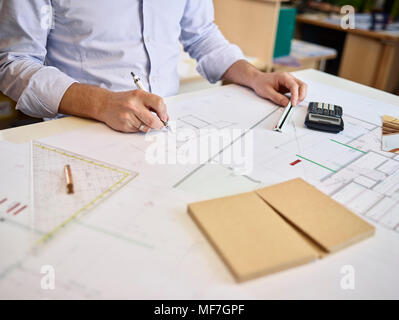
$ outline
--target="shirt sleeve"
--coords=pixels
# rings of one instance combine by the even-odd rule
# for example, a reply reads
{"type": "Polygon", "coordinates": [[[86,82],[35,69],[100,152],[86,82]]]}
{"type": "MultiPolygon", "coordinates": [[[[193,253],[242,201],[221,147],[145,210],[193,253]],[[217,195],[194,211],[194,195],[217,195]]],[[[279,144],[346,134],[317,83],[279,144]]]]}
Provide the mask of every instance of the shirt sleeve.
{"type": "Polygon", "coordinates": [[[55,117],[58,112],[59,103],[69,86],[76,81],[55,67],[45,66],[46,48],[47,38],[52,26],[52,13],[51,0],[8,0],[1,3],[0,8],[0,91],[17,102],[16,108],[28,115],[35,117],[55,117]]]}
{"type": "Polygon", "coordinates": [[[181,27],[181,33],[180,40],[184,48],[191,56],[197,60],[197,69],[200,74],[212,83],[218,81],[232,64],[239,60],[246,59],[239,47],[228,42],[214,23],[214,9],[212,0],[187,0],[185,10],[182,19],[180,23],[181,27]]]}

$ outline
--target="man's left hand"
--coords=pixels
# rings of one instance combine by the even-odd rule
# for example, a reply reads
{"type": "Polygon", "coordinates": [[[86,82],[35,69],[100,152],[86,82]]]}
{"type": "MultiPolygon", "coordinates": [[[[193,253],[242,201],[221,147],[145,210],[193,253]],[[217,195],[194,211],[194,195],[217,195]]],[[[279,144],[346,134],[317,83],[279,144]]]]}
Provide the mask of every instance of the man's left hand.
{"type": "Polygon", "coordinates": [[[290,92],[291,94],[291,102],[293,106],[297,105],[305,99],[307,92],[307,86],[305,83],[286,72],[268,73],[259,72],[253,80],[252,87],[258,95],[262,97],[270,100],[277,104],[284,106],[288,106],[289,100],[284,94],[290,92]]]}

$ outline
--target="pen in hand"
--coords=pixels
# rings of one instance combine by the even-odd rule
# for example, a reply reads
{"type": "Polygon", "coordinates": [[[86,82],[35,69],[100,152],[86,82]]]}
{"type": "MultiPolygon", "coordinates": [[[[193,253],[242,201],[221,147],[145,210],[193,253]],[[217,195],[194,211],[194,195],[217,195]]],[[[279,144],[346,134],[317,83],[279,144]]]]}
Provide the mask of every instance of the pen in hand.
{"type": "MultiPolygon", "coordinates": [[[[146,91],[139,77],[137,76],[132,72],[131,73],[131,74],[133,78],[134,82],[138,89],[140,89],[144,91],[146,91]]],[[[163,121],[161,118],[160,120],[169,131],[170,129],[170,128],[168,124],[168,121],[163,121]]]]}

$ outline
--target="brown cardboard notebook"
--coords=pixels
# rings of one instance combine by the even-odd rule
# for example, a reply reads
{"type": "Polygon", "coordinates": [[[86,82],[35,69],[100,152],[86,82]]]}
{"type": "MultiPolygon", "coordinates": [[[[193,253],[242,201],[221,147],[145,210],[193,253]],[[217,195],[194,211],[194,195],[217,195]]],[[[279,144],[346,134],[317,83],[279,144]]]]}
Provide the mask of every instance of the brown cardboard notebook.
{"type": "Polygon", "coordinates": [[[280,214],[294,225],[328,252],[334,252],[370,236],[374,234],[375,228],[371,225],[334,200],[303,180],[299,178],[254,191],[280,214]]]}
{"type": "Polygon", "coordinates": [[[252,192],[196,203],[190,204],[188,208],[189,213],[222,258],[233,274],[237,281],[242,281],[305,263],[317,259],[317,252],[288,224],[277,214],[259,197],[252,192]]]}
{"type": "Polygon", "coordinates": [[[306,263],[316,259],[322,255],[353,243],[373,234],[374,228],[343,207],[299,178],[287,182],[252,192],[190,204],[188,208],[188,212],[216,250],[231,271],[237,281],[243,281],[306,263]]]}

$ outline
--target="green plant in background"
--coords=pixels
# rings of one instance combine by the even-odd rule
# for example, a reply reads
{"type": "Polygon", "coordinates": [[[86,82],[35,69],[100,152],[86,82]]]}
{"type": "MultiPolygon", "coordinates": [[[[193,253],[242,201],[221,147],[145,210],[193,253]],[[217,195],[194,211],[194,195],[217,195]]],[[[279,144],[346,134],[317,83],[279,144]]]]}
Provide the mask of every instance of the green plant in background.
{"type": "Polygon", "coordinates": [[[391,11],[391,16],[394,18],[399,18],[399,0],[394,0],[394,1],[391,11]]]}
{"type": "MultiPolygon", "coordinates": [[[[370,12],[374,9],[375,0],[351,0],[353,1],[347,0],[332,0],[331,3],[338,6],[351,5],[358,11],[356,12],[370,12]]],[[[399,16],[399,0],[393,0],[393,3],[391,9],[390,15],[394,18],[398,18],[399,16]]]]}
{"type": "Polygon", "coordinates": [[[362,11],[369,12],[371,12],[373,10],[374,4],[374,0],[365,0],[363,6],[362,11]]]}

